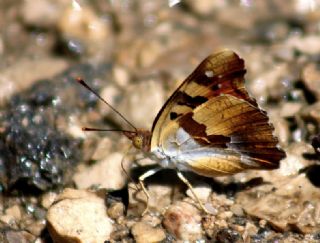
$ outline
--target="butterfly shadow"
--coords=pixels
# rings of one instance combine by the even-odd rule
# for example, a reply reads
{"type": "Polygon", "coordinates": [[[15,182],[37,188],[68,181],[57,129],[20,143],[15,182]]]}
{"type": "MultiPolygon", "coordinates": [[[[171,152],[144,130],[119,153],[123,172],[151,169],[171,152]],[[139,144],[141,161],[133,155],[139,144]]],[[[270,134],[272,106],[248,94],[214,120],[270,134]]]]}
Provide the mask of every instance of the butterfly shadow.
{"type": "MultiPolygon", "coordinates": [[[[151,176],[146,178],[143,183],[148,190],[148,186],[157,185],[167,186],[170,187],[174,186],[174,187],[170,196],[171,201],[177,200],[183,198],[183,192],[186,186],[177,176],[175,170],[171,169],[163,168],[155,174],[151,176]]],[[[137,185],[141,189],[139,185],[139,177],[150,170],[157,168],[159,168],[159,164],[154,164],[150,165],[136,167],[131,169],[130,173],[132,178],[137,185]]],[[[146,204],[146,202],[142,199],[141,199],[137,196],[138,194],[141,190],[134,192],[133,196],[136,200],[144,204],[146,204]]]]}
{"type": "MultiPolygon", "coordinates": [[[[261,177],[256,177],[249,180],[245,182],[235,182],[225,183],[215,179],[198,175],[192,172],[183,172],[183,175],[186,177],[193,187],[208,185],[210,186],[212,190],[218,194],[225,194],[229,197],[233,197],[237,192],[243,191],[264,184],[266,184],[261,177]]],[[[146,186],[151,185],[163,185],[174,186],[178,190],[174,190],[175,195],[172,195],[172,198],[183,198],[184,192],[188,189],[187,185],[178,178],[177,173],[174,169],[163,168],[158,172],[154,175],[147,178],[144,182],[146,186]]],[[[135,182],[135,183],[139,183],[139,176],[140,176],[149,170],[160,167],[156,164],[131,169],[131,175],[135,182]]]]}
{"type": "Polygon", "coordinates": [[[308,166],[300,170],[299,173],[305,173],[306,176],[312,185],[318,188],[320,188],[320,176],[319,178],[320,170],[320,165],[318,164],[315,164],[308,166]]]}
{"type": "MultiPolygon", "coordinates": [[[[319,178],[320,170],[320,165],[319,163],[317,164],[312,164],[303,168],[298,172],[301,173],[305,173],[306,176],[309,180],[312,185],[316,187],[320,188],[320,176],[319,178]]],[[[312,145],[314,149],[314,153],[310,153],[310,152],[302,154],[303,158],[310,161],[320,161],[320,154],[319,150],[320,144],[320,136],[319,134],[313,138],[312,141],[311,145],[312,145]]]]}
{"type": "MultiPolygon", "coordinates": [[[[224,194],[230,198],[234,197],[238,192],[246,190],[267,183],[260,177],[253,178],[246,182],[235,182],[225,183],[217,180],[213,178],[204,177],[191,172],[183,172],[184,175],[189,181],[193,187],[208,185],[211,187],[212,191],[218,194],[224,194]]],[[[182,200],[185,196],[184,192],[188,189],[187,185],[180,180],[177,175],[176,171],[173,169],[162,168],[160,171],[144,180],[144,183],[146,187],[153,185],[165,185],[173,187],[172,193],[170,197],[172,201],[182,200]]],[[[122,201],[124,204],[126,209],[128,209],[129,204],[128,185],[126,187],[120,190],[113,191],[108,193],[107,205],[115,201],[122,201]]],[[[134,183],[136,183],[138,188],[140,188],[138,184],[139,182],[139,177],[148,171],[159,167],[158,163],[153,165],[141,166],[130,169],[130,175],[134,183]]],[[[139,189],[132,194],[136,201],[146,204],[147,203],[136,195],[141,191],[139,189]]]]}

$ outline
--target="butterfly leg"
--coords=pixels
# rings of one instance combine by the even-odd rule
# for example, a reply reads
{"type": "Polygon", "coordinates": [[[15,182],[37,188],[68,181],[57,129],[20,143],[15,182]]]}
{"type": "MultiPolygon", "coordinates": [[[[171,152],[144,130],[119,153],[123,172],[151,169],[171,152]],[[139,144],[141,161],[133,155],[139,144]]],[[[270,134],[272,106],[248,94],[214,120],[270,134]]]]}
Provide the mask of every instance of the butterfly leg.
{"type": "Polygon", "coordinates": [[[193,189],[192,185],[190,183],[184,175],[179,171],[177,171],[177,174],[181,181],[185,183],[188,187],[196,200],[201,209],[206,213],[210,214],[210,212],[205,208],[203,204],[198,197],[193,189]]]}
{"type": "Polygon", "coordinates": [[[151,176],[158,172],[158,171],[162,169],[163,168],[153,168],[155,169],[151,169],[146,172],[139,177],[139,183],[141,187],[141,188],[146,196],[146,204],[147,204],[145,209],[142,214],[143,215],[149,211],[149,200],[150,196],[144,184],[145,183],[143,183],[146,178],[151,176]]]}
{"type": "Polygon", "coordinates": [[[130,174],[127,171],[124,164],[126,156],[128,155],[130,151],[133,147],[133,145],[131,144],[128,149],[125,153],[121,160],[121,164],[120,162],[121,168],[122,170],[128,179],[134,184],[135,188],[131,187],[132,188],[137,191],[139,191],[139,189],[137,185],[134,181],[130,174]]]}

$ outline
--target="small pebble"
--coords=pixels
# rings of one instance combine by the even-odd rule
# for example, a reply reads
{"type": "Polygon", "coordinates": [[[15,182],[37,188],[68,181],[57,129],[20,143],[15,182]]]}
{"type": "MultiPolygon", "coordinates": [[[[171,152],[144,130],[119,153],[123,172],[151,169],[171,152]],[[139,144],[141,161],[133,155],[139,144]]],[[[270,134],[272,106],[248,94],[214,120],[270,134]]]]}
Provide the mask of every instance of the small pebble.
{"type": "Polygon", "coordinates": [[[57,194],[53,192],[47,192],[49,193],[45,193],[42,197],[41,202],[41,206],[45,208],[46,209],[48,209],[52,204],[55,200],[57,196],[57,194]]]}
{"type": "Polygon", "coordinates": [[[135,240],[135,242],[139,243],[154,242],[160,242],[164,240],[166,236],[166,235],[163,229],[159,228],[155,228],[148,224],[147,223],[139,222],[132,226],[131,232],[135,240]]]}
{"type": "Polygon", "coordinates": [[[238,204],[235,204],[230,207],[231,212],[237,216],[244,216],[244,212],[242,207],[238,204]]]}
{"type": "Polygon", "coordinates": [[[185,202],[177,202],[170,206],[166,211],[164,215],[163,225],[166,229],[178,239],[188,241],[194,241],[203,239],[201,224],[201,218],[199,210],[190,204],[185,202]]]}
{"type": "MultiPolygon", "coordinates": [[[[203,202],[207,202],[208,199],[212,191],[210,185],[200,185],[202,186],[197,186],[193,187],[193,189],[195,193],[199,199],[199,200],[203,202]]],[[[186,193],[187,193],[187,195],[195,200],[194,196],[190,189],[188,189],[186,193]]]]}
{"type": "Polygon", "coordinates": [[[125,207],[124,207],[123,203],[119,202],[116,202],[112,204],[111,205],[108,209],[107,211],[108,215],[111,219],[118,219],[118,218],[123,216],[124,214],[125,207]]]}
{"type": "MultiPolygon", "coordinates": [[[[86,167],[81,169],[81,171],[76,172],[73,178],[78,188],[83,189],[96,185],[107,189],[111,189],[115,190],[122,189],[125,185],[127,181],[127,176],[121,167],[121,163],[124,158],[124,155],[120,153],[114,152],[108,156],[91,166],[86,167]]],[[[125,159],[123,163],[125,169],[128,171],[130,160],[125,159]]]]}

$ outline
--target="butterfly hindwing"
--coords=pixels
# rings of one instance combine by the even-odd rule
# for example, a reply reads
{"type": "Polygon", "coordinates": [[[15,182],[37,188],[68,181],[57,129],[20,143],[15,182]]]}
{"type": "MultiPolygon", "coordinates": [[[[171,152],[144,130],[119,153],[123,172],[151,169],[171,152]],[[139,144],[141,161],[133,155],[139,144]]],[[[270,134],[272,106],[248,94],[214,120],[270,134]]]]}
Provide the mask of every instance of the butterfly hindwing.
{"type": "Polygon", "coordinates": [[[183,164],[199,174],[210,176],[218,174],[232,174],[248,168],[277,168],[281,159],[285,156],[284,152],[276,148],[278,141],[273,135],[273,127],[269,124],[267,114],[259,108],[255,100],[249,96],[244,86],[244,61],[231,51],[224,51],[207,57],[188,78],[181,85],[168,100],[159,113],[153,125],[151,143],[151,151],[160,150],[174,162],[183,164]]]}

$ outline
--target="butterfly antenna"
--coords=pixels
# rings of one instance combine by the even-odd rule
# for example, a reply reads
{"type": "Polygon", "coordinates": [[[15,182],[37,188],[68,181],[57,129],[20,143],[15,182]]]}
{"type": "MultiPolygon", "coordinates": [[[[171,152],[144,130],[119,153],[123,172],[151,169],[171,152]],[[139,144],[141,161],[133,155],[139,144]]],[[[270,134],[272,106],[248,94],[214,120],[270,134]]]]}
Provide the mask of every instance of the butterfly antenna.
{"type": "MultiPolygon", "coordinates": [[[[82,79],[80,78],[76,78],[77,82],[79,83],[90,91],[94,94],[103,102],[108,106],[116,113],[133,128],[134,128],[135,131],[137,131],[137,128],[131,123],[118,111],[112,106],[104,99],[94,90],[82,79]]],[[[85,131],[121,131],[119,130],[108,130],[98,129],[94,130],[94,128],[83,128],[86,129],[90,129],[85,131]]]]}
{"type": "Polygon", "coordinates": [[[86,127],[82,127],[82,131],[99,131],[114,132],[125,132],[130,133],[134,133],[136,132],[126,130],[116,129],[106,129],[94,128],[86,127]]]}

